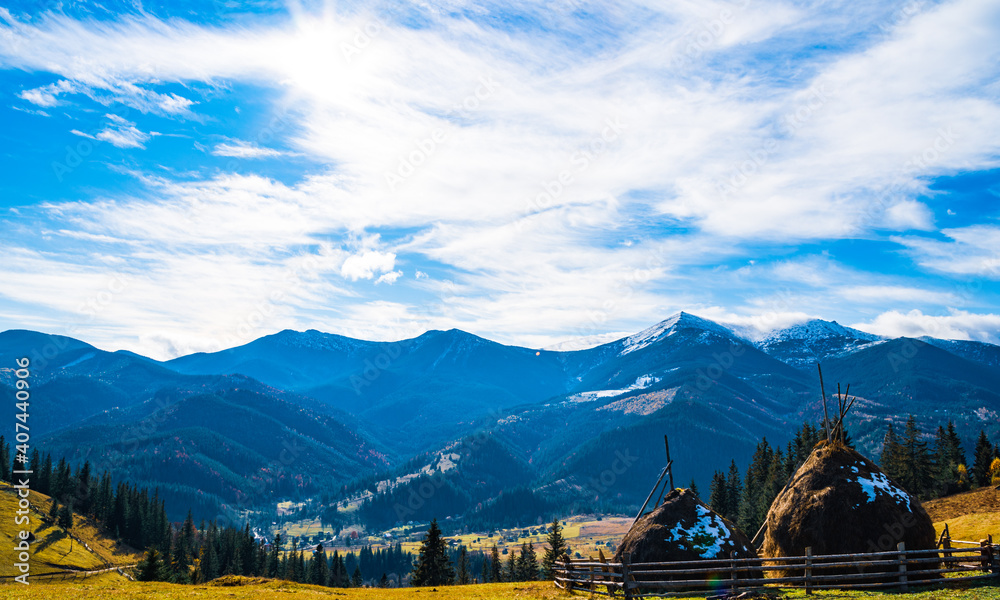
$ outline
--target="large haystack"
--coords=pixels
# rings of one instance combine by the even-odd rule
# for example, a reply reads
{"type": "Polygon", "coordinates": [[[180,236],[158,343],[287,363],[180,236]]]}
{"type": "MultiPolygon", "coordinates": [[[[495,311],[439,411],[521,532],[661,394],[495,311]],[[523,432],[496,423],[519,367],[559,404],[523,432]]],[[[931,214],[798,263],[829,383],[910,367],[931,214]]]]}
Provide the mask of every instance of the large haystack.
{"type": "MultiPolygon", "coordinates": [[[[876,552],[894,550],[899,542],[905,542],[907,550],[936,549],[936,536],[932,522],[919,502],[889,480],[876,465],[855,451],[839,443],[829,444],[822,442],[795,473],[789,485],[773,502],[767,516],[766,536],[760,553],[761,557],[802,556],[810,546],[814,555],[876,552]]],[[[920,565],[925,569],[938,568],[935,563],[920,565]]],[[[878,568],[865,568],[862,572],[877,572],[878,568]]],[[[856,567],[846,571],[856,573],[860,570],[856,567]]],[[[824,570],[824,574],[833,574],[832,570],[824,570]]]]}
{"type": "MultiPolygon", "coordinates": [[[[624,557],[630,563],[689,561],[729,558],[734,551],[738,558],[755,558],[756,554],[748,538],[729,521],[720,516],[699,500],[693,492],[687,489],[674,489],[664,498],[663,503],[651,512],[640,517],[624,537],[615,554],[615,561],[620,562],[624,557]]],[[[706,578],[719,578],[717,574],[706,574],[706,578]]],[[[652,579],[665,579],[662,575],[652,579]]]]}

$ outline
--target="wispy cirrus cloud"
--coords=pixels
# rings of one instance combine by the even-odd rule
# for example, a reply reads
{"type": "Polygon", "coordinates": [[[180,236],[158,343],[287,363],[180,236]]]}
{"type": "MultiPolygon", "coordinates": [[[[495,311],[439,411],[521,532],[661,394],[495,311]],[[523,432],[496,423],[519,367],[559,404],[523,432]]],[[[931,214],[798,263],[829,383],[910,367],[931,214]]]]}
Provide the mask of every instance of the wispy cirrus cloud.
{"type": "Polygon", "coordinates": [[[283,152],[271,148],[261,147],[251,142],[240,140],[231,140],[231,141],[218,144],[212,149],[212,154],[218,156],[253,159],[260,158],[270,158],[282,156],[283,152]]]}
{"type": "MultiPolygon", "coordinates": [[[[973,273],[950,254],[961,246],[980,258],[990,240],[988,232],[938,230],[932,180],[943,175],[994,168],[1000,155],[1000,108],[996,87],[1000,7],[986,1],[958,0],[900,10],[891,2],[854,6],[826,3],[574,3],[564,11],[527,3],[453,2],[446,6],[402,5],[393,13],[296,8],[285,18],[210,24],[140,15],[93,22],[54,14],[4,19],[0,64],[4,69],[53,74],[57,81],[23,91],[20,100],[45,108],[77,92],[103,105],[122,104],[140,111],[87,135],[125,149],[153,148],[151,119],[225,121],[213,103],[240,82],[276,91],[270,108],[284,126],[228,130],[206,155],[245,159],[249,173],[216,172],[180,181],[148,168],[142,194],[99,194],[82,202],[50,204],[40,217],[59,230],[129,241],[124,260],[135,268],[159,264],[149,286],[182,285],[166,268],[188,271],[208,288],[192,296],[222,305],[249,292],[235,285],[211,287],[210,259],[251,281],[271,281],[291,256],[313,256],[324,265],[320,275],[302,280],[283,317],[264,320],[259,327],[300,325],[347,331],[358,314],[388,310],[387,336],[425,326],[460,326],[507,341],[541,345],[639,328],[679,308],[697,307],[759,328],[808,316],[833,316],[847,300],[867,315],[919,305],[922,311],[954,305],[950,285],[925,275],[973,273]],[[827,256],[820,244],[849,239],[887,239],[916,262],[906,273],[869,261],[827,256]],[[294,177],[270,178],[255,167],[294,152],[311,163],[294,177]],[[336,289],[337,307],[321,298],[336,289]],[[372,247],[356,241],[381,236],[372,247]]],[[[148,294],[128,297],[119,330],[153,331],[163,319],[156,299],[148,294]]],[[[43,259],[53,279],[91,245],[65,235],[65,251],[43,259]]],[[[210,323],[188,316],[188,323],[213,347],[210,323]]],[[[175,347],[192,347],[199,334],[187,334],[175,347]]]]}

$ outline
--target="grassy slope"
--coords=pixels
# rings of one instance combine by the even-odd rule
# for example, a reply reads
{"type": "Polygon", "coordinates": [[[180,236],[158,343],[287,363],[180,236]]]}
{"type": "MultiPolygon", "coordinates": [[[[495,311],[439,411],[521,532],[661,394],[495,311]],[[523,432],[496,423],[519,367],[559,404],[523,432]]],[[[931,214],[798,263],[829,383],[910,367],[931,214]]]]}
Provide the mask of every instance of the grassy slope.
{"type": "Polygon", "coordinates": [[[946,522],[949,527],[949,533],[953,539],[977,542],[992,534],[995,544],[1000,538],[1000,491],[992,487],[988,487],[926,502],[924,506],[935,525],[939,537],[946,522]]]}
{"type": "MultiPolygon", "coordinates": [[[[115,565],[136,564],[140,558],[129,548],[119,545],[103,536],[96,525],[89,519],[74,514],[74,525],[70,531],[75,538],[86,543],[90,550],[68,536],[66,531],[56,525],[44,522],[42,516],[48,513],[52,500],[47,496],[31,491],[30,498],[32,510],[28,529],[34,532],[37,539],[31,546],[31,574],[37,575],[68,570],[90,570],[102,568],[108,564],[115,565]]],[[[17,542],[14,538],[23,527],[13,522],[18,500],[9,484],[0,484],[0,515],[4,516],[0,521],[0,575],[7,576],[20,573],[14,570],[12,557],[13,549],[17,542]]]]}

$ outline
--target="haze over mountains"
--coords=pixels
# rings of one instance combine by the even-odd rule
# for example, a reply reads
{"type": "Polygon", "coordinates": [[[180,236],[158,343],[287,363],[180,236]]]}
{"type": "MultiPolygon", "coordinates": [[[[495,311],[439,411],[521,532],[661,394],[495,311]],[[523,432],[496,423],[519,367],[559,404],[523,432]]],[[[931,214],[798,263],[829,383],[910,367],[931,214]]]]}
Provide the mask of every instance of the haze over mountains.
{"type": "MultiPolygon", "coordinates": [[[[803,420],[818,421],[822,413],[815,363],[822,362],[828,395],[842,382],[858,397],[847,426],[861,449],[877,456],[887,420],[900,424],[912,412],[928,432],[951,418],[968,446],[983,427],[994,438],[1000,430],[1000,347],[976,342],[902,338],[890,340],[818,319],[753,340],[723,325],[681,312],[641,333],[590,349],[560,352],[505,346],[458,330],[434,331],[400,342],[369,342],[316,331],[283,331],[235,348],[159,362],[127,352],[106,352],[74,339],[24,331],[0,332],[0,392],[12,399],[12,367],[17,356],[34,356],[32,429],[47,450],[80,461],[85,459],[131,481],[160,488],[179,510],[192,506],[202,512],[269,505],[280,499],[381,492],[386,507],[397,506],[423,477],[436,476],[437,493],[408,516],[418,518],[487,511],[502,493],[523,495],[519,502],[587,507],[626,507],[640,503],[663,465],[662,435],[668,433],[679,485],[694,478],[705,492],[713,470],[726,468],[733,457],[742,467],[762,435],[782,446],[803,420]]],[[[370,518],[389,524],[401,515],[386,508],[370,518]]]]}

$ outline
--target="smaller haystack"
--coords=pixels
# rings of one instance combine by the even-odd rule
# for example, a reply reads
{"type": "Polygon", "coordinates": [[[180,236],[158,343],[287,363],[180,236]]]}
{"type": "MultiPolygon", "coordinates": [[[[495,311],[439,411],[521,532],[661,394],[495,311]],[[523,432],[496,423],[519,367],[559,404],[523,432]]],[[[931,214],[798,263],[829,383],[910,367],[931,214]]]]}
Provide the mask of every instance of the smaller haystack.
{"type": "MultiPolygon", "coordinates": [[[[821,442],[794,475],[788,485],[772,503],[766,518],[766,533],[760,557],[802,556],[807,547],[811,547],[814,555],[865,553],[895,550],[899,542],[905,542],[907,550],[936,549],[936,535],[932,522],[918,500],[893,483],[874,463],[841,443],[821,442]]],[[[854,567],[843,572],[880,572],[878,567],[858,568],[854,567]]],[[[937,569],[936,563],[926,563],[910,568],[937,569]]],[[[824,570],[824,574],[834,574],[832,570],[824,570]]]]}
{"type": "MultiPolygon", "coordinates": [[[[755,558],[756,554],[748,538],[732,523],[710,509],[690,489],[675,489],[668,493],[660,505],[638,519],[624,537],[615,554],[615,562],[621,562],[623,558],[630,563],[689,561],[729,558],[734,551],[738,558],[755,558]]],[[[718,574],[707,573],[704,579],[719,578],[718,574]]],[[[652,579],[663,579],[661,575],[652,579]]]]}

